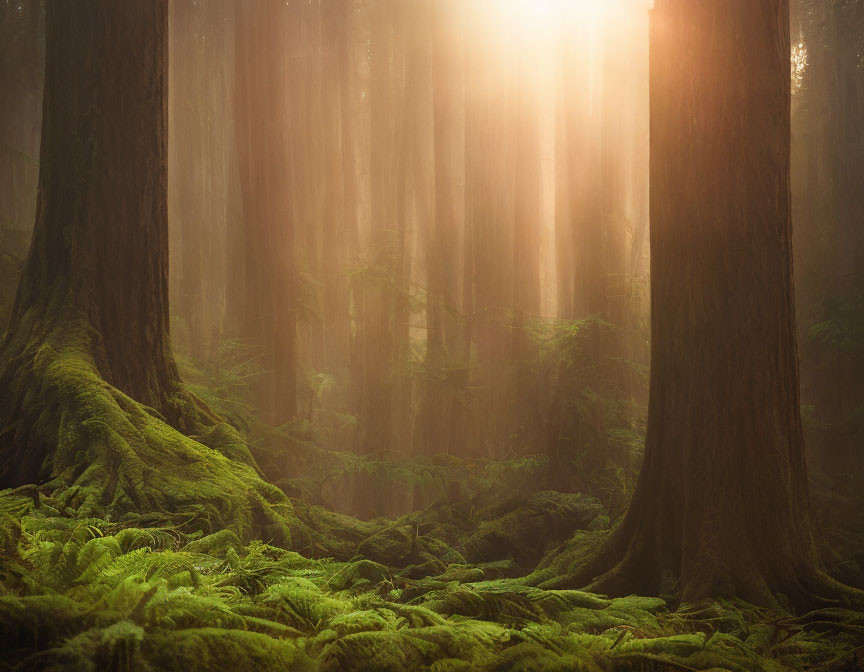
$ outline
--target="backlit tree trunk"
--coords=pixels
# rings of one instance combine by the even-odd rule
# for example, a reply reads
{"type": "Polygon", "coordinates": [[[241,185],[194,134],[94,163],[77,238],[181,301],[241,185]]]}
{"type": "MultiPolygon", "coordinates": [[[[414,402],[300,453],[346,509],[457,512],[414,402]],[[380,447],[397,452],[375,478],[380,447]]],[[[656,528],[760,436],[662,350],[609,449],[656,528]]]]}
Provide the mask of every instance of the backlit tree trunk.
{"type": "Polygon", "coordinates": [[[596,580],[592,587],[613,593],[676,591],[686,602],[717,595],[736,595],[756,603],[772,604],[780,593],[793,604],[807,605],[829,594],[830,581],[818,572],[810,519],[799,402],[793,293],[789,179],[790,147],[789,0],[715,0],[698,4],[687,0],[657,0],[651,21],[651,137],[652,371],[648,432],[644,465],[629,508],[608,549],[589,569],[589,574],[616,565],[596,580]]]}
{"type": "Polygon", "coordinates": [[[266,379],[260,390],[264,417],[273,424],[284,424],[296,415],[296,361],[295,268],[288,125],[287,69],[285,47],[291,8],[276,0],[254,4],[238,3],[236,7],[235,40],[236,67],[235,78],[236,131],[244,217],[245,284],[247,301],[245,327],[251,340],[265,349],[266,379]]]}

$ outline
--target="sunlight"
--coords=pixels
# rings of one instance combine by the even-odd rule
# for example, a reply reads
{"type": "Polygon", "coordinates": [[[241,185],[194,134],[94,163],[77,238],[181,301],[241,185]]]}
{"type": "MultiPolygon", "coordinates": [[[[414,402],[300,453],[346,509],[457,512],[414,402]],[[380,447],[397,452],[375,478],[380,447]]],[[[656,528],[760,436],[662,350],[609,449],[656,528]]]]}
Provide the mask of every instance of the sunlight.
{"type": "Polygon", "coordinates": [[[572,15],[582,20],[597,20],[620,4],[620,0],[516,0],[512,6],[514,17],[523,27],[534,29],[542,28],[546,29],[554,27],[558,20],[567,15],[572,15]]]}

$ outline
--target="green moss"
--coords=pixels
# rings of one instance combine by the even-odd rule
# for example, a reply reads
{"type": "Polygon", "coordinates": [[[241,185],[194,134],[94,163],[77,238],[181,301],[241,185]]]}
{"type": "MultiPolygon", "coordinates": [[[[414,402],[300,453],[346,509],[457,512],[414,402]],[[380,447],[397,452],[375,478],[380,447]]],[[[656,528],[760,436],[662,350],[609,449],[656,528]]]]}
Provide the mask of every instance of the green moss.
{"type": "Polygon", "coordinates": [[[45,345],[13,392],[31,404],[32,439],[57,445],[46,467],[52,478],[44,484],[0,493],[0,628],[7,650],[4,664],[15,670],[374,670],[493,671],[734,670],[849,670],[864,629],[864,616],[834,608],[795,618],[728,600],[669,609],[663,600],[636,596],[614,599],[567,588],[569,575],[587,549],[603,537],[606,514],[593,498],[548,492],[505,498],[492,487],[461,502],[444,502],[399,518],[362,521],[290,500],[259,477],[241,436],[226,424],[198,428],[194,439],[167,425],[155,411],[135,402],[103,382],[73,336],[61,345],[45,345]]]}
{"type": "Polygon", "coordinates": [[[204,428],[195,441],[167,424],[157,413],[103,382],[88,347],[92,334],[87,326],[72,326],[60,335],[54,334],[34,351],[32,366],[19,369],[9,392],[12,398],[22,398],[25,410],[19,420],[30,445],[50,446],[42,469],[51,477],[39,490],[52,498],[51,505],[59,512],[79,518],[121,519],[128,515],[163,514],[165,519],[206,531],[230,529],[244,539],[260,538],[290,545],[291,506],[279,490],[259,479],[243,441],[234,429],[224,423],[204,428]]]}
{"type": "Polygon", "coordinates": [[[9,645],[8,665],[23,670],[236,670],[240,669],[307,670],[597,670],[741,670],[830,669],[849,662],[858,643],[860,615],[833,609],[794,619],[730,601],[685,606],[671,613],[661,599],[633,596],[614,600],[576,590],[546,590],[517,579],[459,582],[472,576],[472,566],[451,566],[441,578],[402,580],[389,568],[364,558],[349,562],[313,559],[257,541],[244,545],[232,531],[205,536],[177,528],[135,527],[100,519],[79,520],[52,514],[57,510],[8,491],[0,494],[0,510],[7,513],[15,542],[3,550],[4,594],[0,596],[0,629],[9,645]]]}

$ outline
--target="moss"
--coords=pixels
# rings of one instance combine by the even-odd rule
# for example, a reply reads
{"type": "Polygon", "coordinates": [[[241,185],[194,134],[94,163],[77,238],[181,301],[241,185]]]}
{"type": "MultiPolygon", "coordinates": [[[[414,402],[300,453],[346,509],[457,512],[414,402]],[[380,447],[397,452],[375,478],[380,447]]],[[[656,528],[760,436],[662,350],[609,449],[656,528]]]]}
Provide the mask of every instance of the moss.
{"type": "MultiPolygon", "coordinates": [[[[293,518],[290,504],[278,489],[262,481],[254,470],[242,439],[228,424],[205,427],[196,441],[168,425],[153,409],[136,402],[103,381],[89,352],[92,335],[87,325],[72,325],[61,334],[53,333],[35,350],[31,366],[14,369],[9,391],[10,398],[22,400],[14,444],[47,447],[42,469],[49,479],[38,489],[52,498],[55,509],[78,518],[121,518],[127,515],[163,513],[167,519],[184,523],[187,527],[210,531],[231,529],[243,539],[258,537],[290,545],[290,522],[293,518]]],[[[15,454],[7,454],[6,459],[17,459],[15,454]]]]}
{"type": "Polygon", "coordinates": [[[392,569],[366,559],[343,562],[313,559],[258,541],[245,544],[232,532],[205,536],[180,529],[152,527],[134,528],[107,520],[57,516],[50,497],[41,498],[39,507],[8,491],[0,494],[0,509],[10,516],[5,526],[17,530],[16,542],[3,552],[2,567],[17,566],[15,581],[3,581],[5,595],[0,596],[0,630],[11,647],[6,663],[20,670],[235,670],[239,669],[408,670],[597,670],[734,670],[829,669],[849,663],[858,643],[860,615],[835,608],[795,618],[728,601],[683,606],[671,613],[661,599],[634,596],[612,600],[580,591],[541,589],[514,578],[460,583],[473,574],[471,565],[451,566],[442,577],[403,581],[392,569]]]}
{"type": "Polygon", "coordinates": [[[392,584],[392,575],[389,569],[385,566],[370,560],[362,560],[344,565],[328,580],[327,587],[334,590],[343,590],[348,588],[357,589],[370,589],[386,582],[392,584]]]}
{"type": "Polygon", "coordinates": [[[216,628],[198,628],[189,630],[157,632],[147,647],[153,669],[182,672],[208,672],[212,670],[253,670],[280,672],[302,672],[315,670],[314,663],[297,644],[289,640],[275,639],[264,634],[254,632],[216,628]]]}
{"type": "Polygon", "coordinates": [[[606,531],[573,531],[604,526],[605,513],[593,498],[552,493],[507,498],[490,488],[462,502],[445,502],[399,518],[363,521],[289,500],[259,477],[241,437],[226,424],[199,426],[193,439],[166,424],[159,414],[106,385],[72,336],[60,348],[56,341],[40,349],[31,370],[14,382],[13,393],[28,401],[33,441],[46,441],[57,449],[46,463],[47,483],[0,492],[0,628],[8,649],[5,665],[16,670],[432,670],[439,672],[511,670],[713,670],[850,669],[864,628],[864,616],[835,608],[797,617],[760,610],[740,602],[720,600],[669,610],[662,599],[633,596],[615,599],[568,588],[568,577],[586,548],[606,536],[606,531]],[[545,551],[535,572],[528,572],[545,551]]]}
{"type": "Polygon", "coordinates": [[[465,544],[465,555],[470,562],[481,562],[511,556],[524,563],[536,563],[551,543],[567,538],[579,529],[587,529],[599,518],[605,516],[605,512],[598,500],[584,495],[543,491],[533,494],[516,506],[507,503],[504,510],[492,508],[490,512],[498,516],[481,523],[465,544]]]}

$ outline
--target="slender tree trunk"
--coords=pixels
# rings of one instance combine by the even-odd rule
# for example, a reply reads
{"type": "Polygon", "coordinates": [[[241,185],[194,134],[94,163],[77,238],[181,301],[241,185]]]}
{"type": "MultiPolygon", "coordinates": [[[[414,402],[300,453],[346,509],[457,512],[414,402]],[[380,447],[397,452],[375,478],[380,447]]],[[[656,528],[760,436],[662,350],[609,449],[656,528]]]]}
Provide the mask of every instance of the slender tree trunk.
{"type": "MultiPolygon", "coordinates": [[[[7,3],[0,7],[0,91],[4,92],[0,100],[0,195],[0,232],[30,232],[34,222],[36,186],[38,182],[38,167],[40,115],[44,77],[45,23],[44,8],[38,0],[25,2],[7,3]]],[[[10,252],[10,246],[5,246],[5,252],[10,252]]]]}
{"type": "Polygon", "coordinates": [[[570,210],[573,221],[574,291],[573,317],[581,318],[602,313],[605,307],[605,266],[603,262],[603,243],[601,185],[602,92],[603,82],[597,75],[602,60],[599,51],[599,37],[586,31],[584,37],[587,66],[596,73],[583,87],[567,87],[568,127],[568,171],[572,181],[570,210]]]}
{"type": "MultiPolygon", "coordinates": [[[[626,101],[632,96],[627,78],[627,51],[630,46],[625,39],[624,23],[629,19],[622,8],[608,11],[604,19],[603,33],[601,129],[600,176],[600,235],[602,243],[599,253],[602,260],[603,317],[621,329],[626,326],[628,302],[627,288],[628,260],[626,254],[627,242],[625,200],[625,159],[627,150],[626,121],[628,111],[626,101]]],[[[623,338],[617,336],[607,351],[615,357],[624,354],[623,338]]]]}
{"type": "Polygon", "coordinates": [[[285,47],[290,8],[277,0],[254,4],[241,3],[236,6],[235,70],[235,99],[237,122],[237,136],[245,230],[244,238],[247,308],[246,328],[251,340],[265,348],[266,381],[260,390],[265,417],[273,424],[283,424],[296,416],[296,335],[294,246],[289,147],[287,77],[285,47]]]}
{"type": "Polygon", "coordinates": [[[513,312],[511,356],[519,370],[523,360],[528,358],[530,350],[525,329],[527,319],[540,313],[540,231],[543,214],[543,192],[541,154],[541,89],[536,71],[540,66],[537,54],[540,50],[541,34],[530,26],[519,30],[514,40],[516,48],[511,53],[513,72],[513,135],[515,139],[515,166],[512,300],[513,312]]]}
{"type": "MultiPolygon", "coordinates": [[[[554,147],[555,175],[555,240],[556,262],[556,315],[562,319],[572,319],[574,315],[574,294],[575,286],[573,205],[570,194],[575,188],[575,175],[571,177],[568,156],[570,142],[576,145],[577,131],[572,122],[568,125],[570,111],[568,89],[572,87],[580,88],[579,83],[570,81],[577,69],[571,65],[568,44],[572,37],[568,23],[564,21],[558,33],[555,52],[557,73],[555,84],[555,143],[554,147]]],[[[577,70],[583,72],[590,69],[583,64],[577,70]]]]}
{"type": "Polygon", "coordinates": [[[467,386],[465,375],[468,370],[467,354],[460,350],[463,332],[456,315],[463,298],[458,295],[461,284],[459,263],[461,254],[454,253],[462,236],[460,230],[460,207],[462,170],[457,160],[464,137],[463,114],[464,25],[458,3],[453,1],[433,4],[430,20],[432,27],[431,58],[434,164],[434,210],[425,229],[427,304],[427,351],[428,383],[426,387],[424,422],[419,426],[420,441],[426,444],[425,452],[458,453],[464,443],[465,417],[456,389],[467,386]]]}
{"type": "MultiPolygon", "coordinates": [[[[513,306],[513,265],[500,263],[502,259],[513,259],[513,161],[508,120],[509,105],[504,103],[509,95],[510,76],[506,33],[501,25],[466,42],[465,154],[466,186],[466,230],[470,230],[465,264],[473,273],[464,282],[472,287],[471,331],[477,347],[477,364],[472,386],[479,390],[474,422],[479,423],[476,434],[487,444],[477,449],[488,456],[499,451],[506,436],[506,415],[510,392],[508,364],[512,353],[512,326],[509,314],[513,306]]],[[[495,8],[484,2],[471,3],[466,13],[469,24],[495,14],[495,8]]]]}
{"type": "Polygon", "coordinates": [[[169,99],[169,131],[173,140],[169,146],[169,211],[173,233],[172,238],[178,242],[179,262],[177,308],[186,325],[186,340],[191,356],[202,359],[204,355],[204,286],[203,263],[206,224],[205,219],[206,203],[211,196],[206,192],[206,176],[212,165],[205,153],[205,129],[204,116],[206,105],[203,100],[207,85],[203,72],[204,50],[205,44],[201,38],[204,33],[203,7],[181,1],[170,2],[170,48],[172,56],[169,72],[170,88],[173,93],[169,99]]]}

